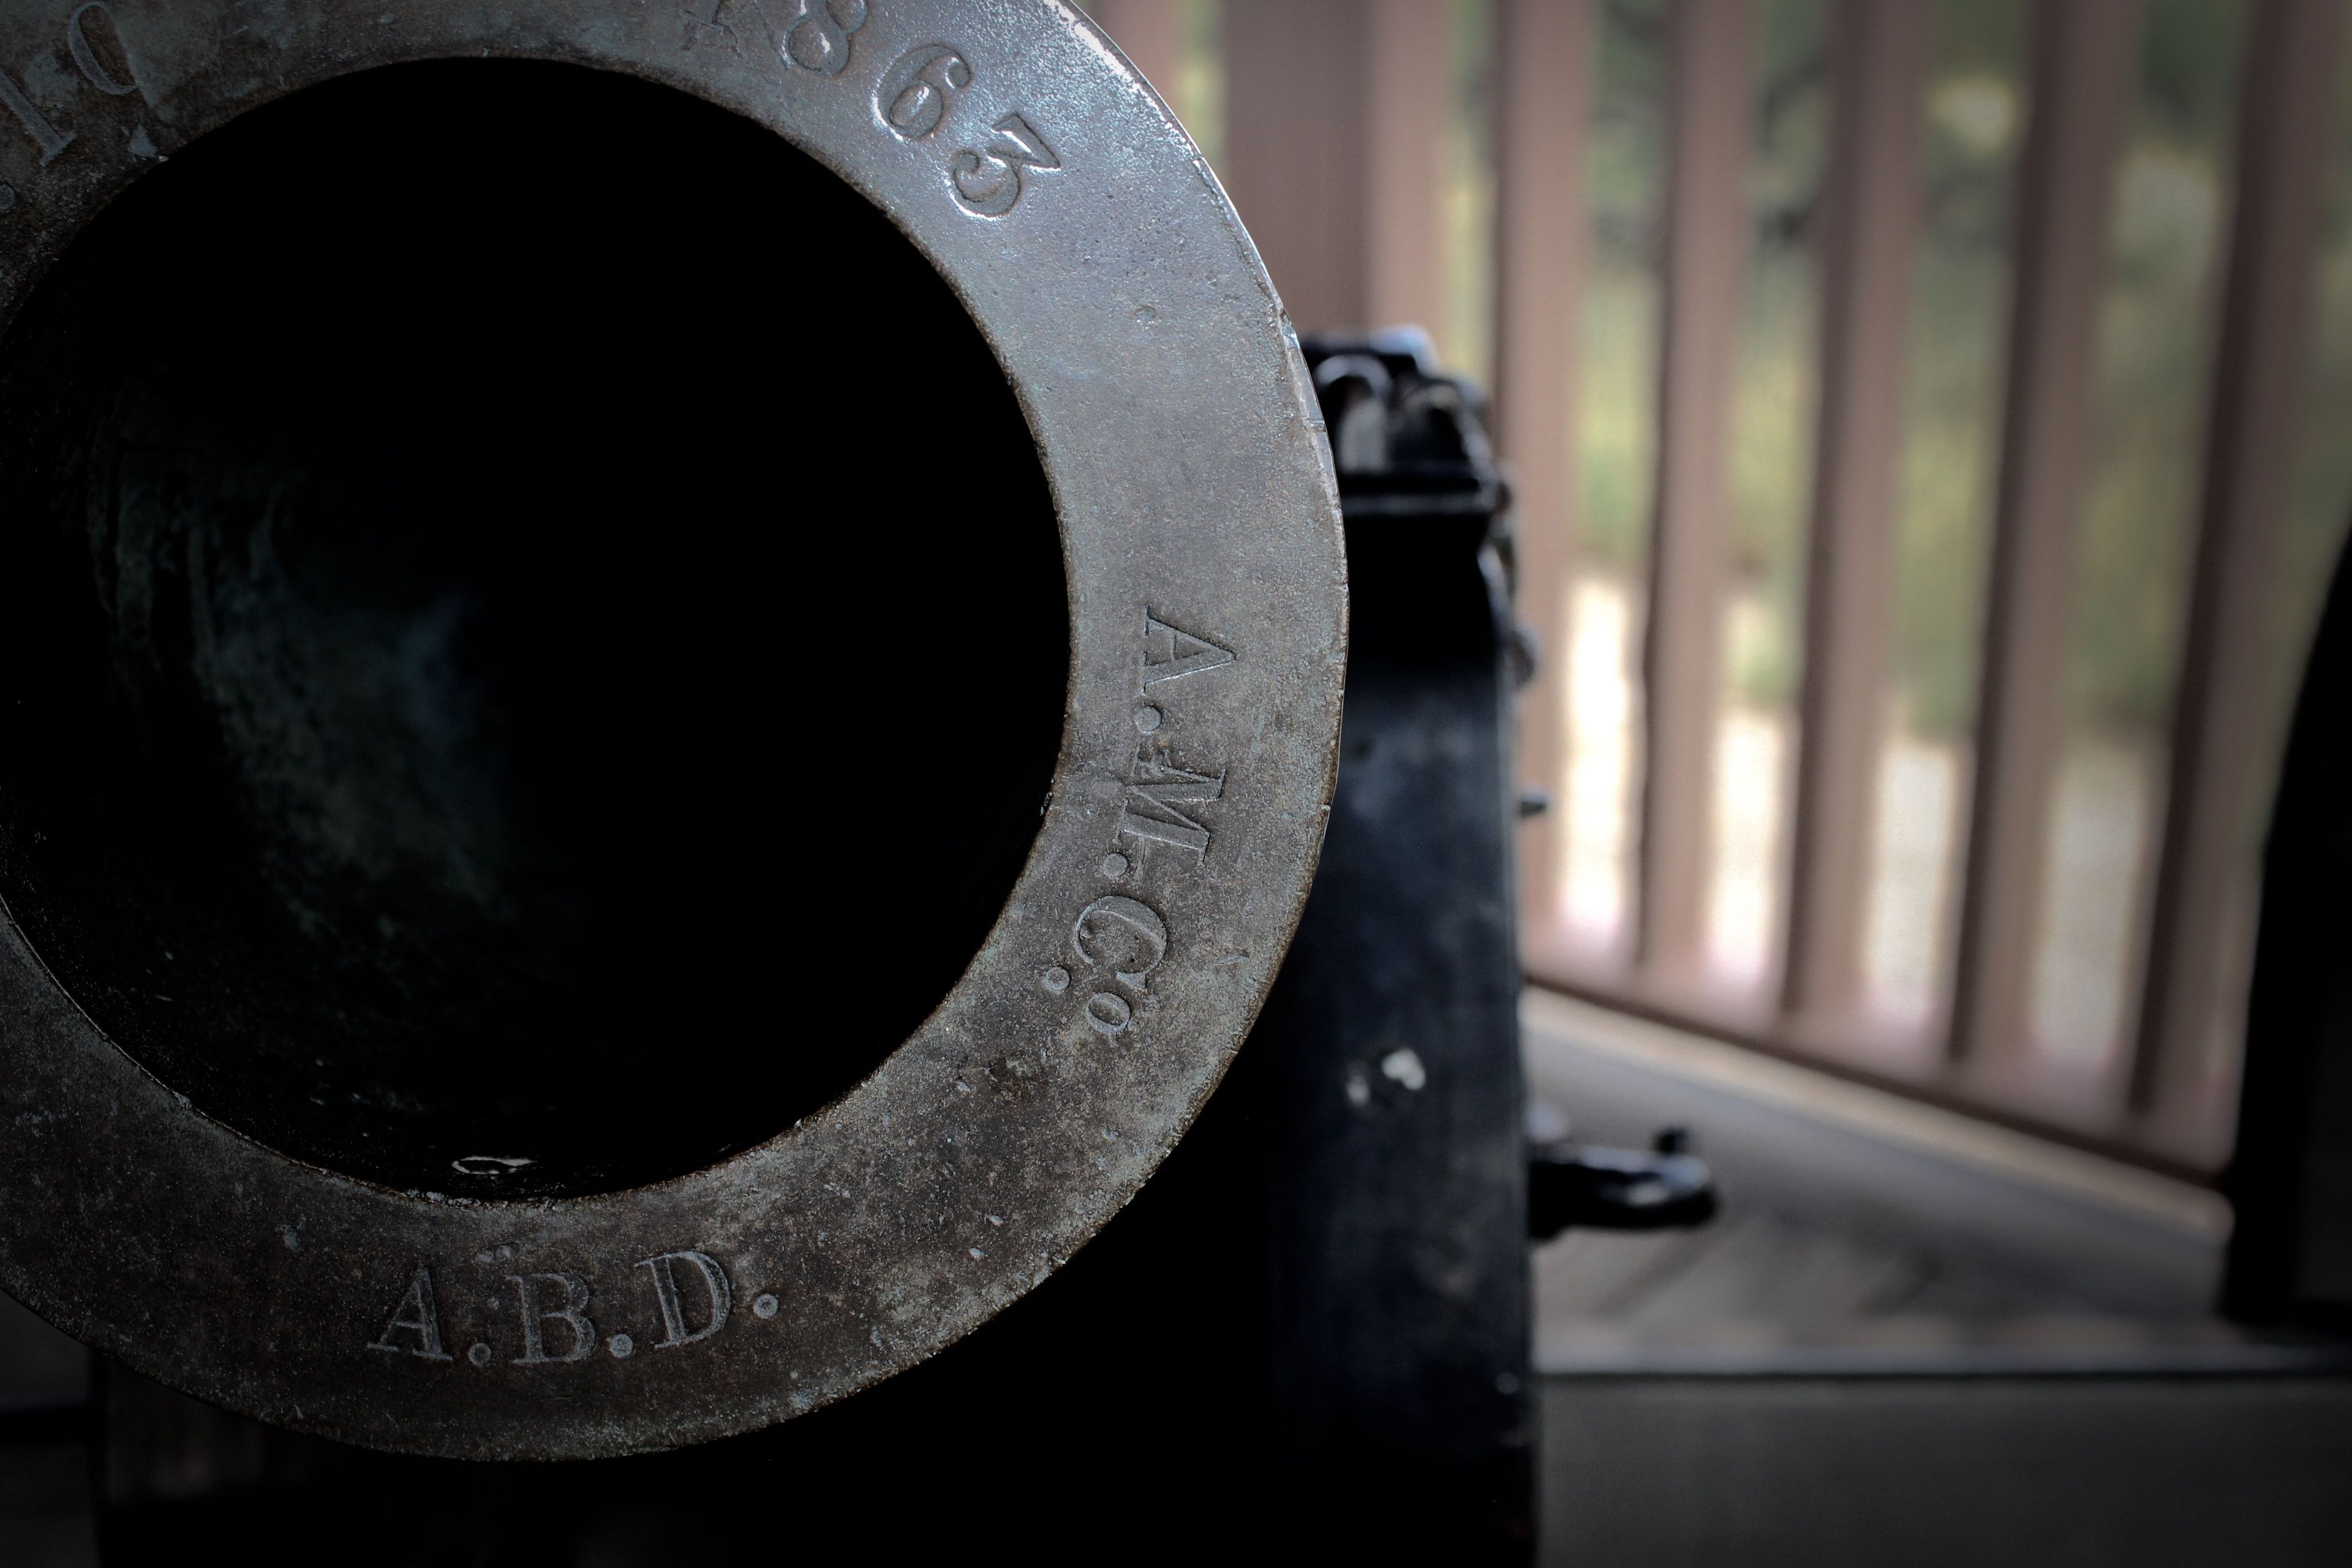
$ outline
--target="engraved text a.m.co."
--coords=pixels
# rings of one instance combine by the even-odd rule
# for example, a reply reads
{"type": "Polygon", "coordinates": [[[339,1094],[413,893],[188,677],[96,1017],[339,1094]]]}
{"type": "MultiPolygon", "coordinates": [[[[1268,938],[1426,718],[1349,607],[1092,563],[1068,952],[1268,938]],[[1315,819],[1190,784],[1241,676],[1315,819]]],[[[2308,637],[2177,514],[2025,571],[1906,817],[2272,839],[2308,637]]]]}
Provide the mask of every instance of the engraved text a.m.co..
{"type": "MultiPolygon", "coordinates": [[[[1134,1020],[1137,1006],[1149,999],[1149,977],[1168,957],[1171,937],[1161,913],[1137,898],[1116,892],[1097,898],[1077,913],[1068,942],[1077,962],[1076,972],[1055,962],[1040,972],[1040,984],[1054,996],[1072,991],[1077,976],[1090,971],[1108,976],[1093,988],[1081,988],[1081,1012],[1088,1026],[1108,1039],[1123,1034],[1134,1020]]],[[[1112,837],[1115,847],[1100,863],[1106,878],[1146,877],[1142,850],[1154,844],[1190,852],[1199,862],[1212,847],[1212,829],[1196,810],[1224,798],[1225,773],[1194,772],[1172,762],[1165,731],[1170,714],[1146,702],[1130,714],[1135,727],[1144,737],[1123,791],[1112,837]]],[[[1234,650],[1145,610],[1138,696],[1160,683],[1233,664],[1234,650]]]]}
{"type": "Polygon", "coordinates": [[[1174,766],[1147,749],[1139,751],[1128,786],[1115,837],[1160,843],[1204,857],[1212,840],[1208,827],[1182,808],[1220,801],[1224,786],[1224,775],[1198,773],[1174,766]]]}
{"type": "MultiPolygon", "coordinates": [[[[1072,928],[1071,947],[1085,969],[1108,971],[1112,980],[1141,1000],[1148,989],[1150,974],[1165,960],[1169,946],[1169,931],[1162,917],[1147,904],[1125,895],[1105,895],[1082,909],[1072,928]]],[[[1134,1002],[1108,985],[1087,996],[1082,1009],[1090,1026],[1107,1037],[1120,1034],[1133,1019],[1134,1002]]]]}
{"type": "Polygon", "coordinates": [[[1145,617],[1145,655],[1139,689],[1144,690],[1157,684],[1230,664],[1237,658],[1234,650],[1208,638],[1185,630],[1146,611],[1145,617]]]}

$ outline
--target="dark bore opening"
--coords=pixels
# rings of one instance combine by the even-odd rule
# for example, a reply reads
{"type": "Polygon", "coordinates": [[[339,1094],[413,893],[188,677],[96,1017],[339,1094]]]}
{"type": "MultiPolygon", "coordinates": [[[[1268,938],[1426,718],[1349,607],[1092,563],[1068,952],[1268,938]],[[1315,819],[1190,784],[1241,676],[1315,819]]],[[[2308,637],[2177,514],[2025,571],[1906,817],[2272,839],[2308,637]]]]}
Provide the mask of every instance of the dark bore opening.
{"type": "Polygon", "coordinates": [[[393,1185],[493,1197],[608,1190],[682,1173],[781,1131],[876,1067],[950,988],[1001,908],[1034,837],[1058,740],[1066,668],[1065,592],[1052,506],[1024,418],[983,340],[934,270],[868,202],[766,130],[677,92],[570,66],[467,61],[385,68],[302,92],[249,114],[140,179],[73,245],[0,349],[0,894],[58,981],[122,1048],[201,1110],[295,1157],[393,1185]]]}

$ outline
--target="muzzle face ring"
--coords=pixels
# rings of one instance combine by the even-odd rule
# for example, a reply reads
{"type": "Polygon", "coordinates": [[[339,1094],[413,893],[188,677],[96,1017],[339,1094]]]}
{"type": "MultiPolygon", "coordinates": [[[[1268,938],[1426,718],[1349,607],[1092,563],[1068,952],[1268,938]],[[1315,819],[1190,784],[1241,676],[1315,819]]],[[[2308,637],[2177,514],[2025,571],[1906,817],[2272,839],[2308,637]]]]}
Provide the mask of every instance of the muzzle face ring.
{"type": "MultiPolygon", "coordinates": [[[[215,1121],[118,1048],[68,994],[12,918],[0,935],[0,1284],[67,1331],[164,1383],[262,1419],[372,1447],[457,1457],[556,1458],[621,1454],[740,1433],[837,1400],[950,1344],[1064,1263],[1142,1184],[1213,1089],[1268,987],[1310,883],[1337,755],[1346,591],[1335,494],[1311,389],[1260,263],[1204,163],[1149,89],[1077,13],[990,0],[585,0],[352,9],[265,0],[5,3],[0,20],[0,319],[12,320],[53,261],[139,174],[268,100],[380,66],[476,56],[572,63],[681,89],[783,136],[886,214],[945,280],[986,339],[1025,414],[1058,519],[1070,608],[1069,692],[1051,795],[1013,895],[947,999],[874,1073],[789,1130],[701,1171],[625,1191],[518,1202],[394,1191],[303,1163],[215,1121]]],[[[878,636],[937,645],[939,679],[908,706],[951,715],[989,672],[972,627],[879,623],[878,636]]],[[[985,766],[988,739],[909,723],[903,768],[985,766]]],[[[943,450],[924,494],[949,507],[992,483],[985,455],[943,450]]],[[[779,1039],[857,1001],[843,994],[780,1002],[779,1039]]],[[[905,825],[954,853],[952,818],[905,825]]],[[[897,895],[915,921],[927,899],[918,878],[897,895]]],[[[887,974],[891,930],[875,931],[875,973],[887,974]]]]}

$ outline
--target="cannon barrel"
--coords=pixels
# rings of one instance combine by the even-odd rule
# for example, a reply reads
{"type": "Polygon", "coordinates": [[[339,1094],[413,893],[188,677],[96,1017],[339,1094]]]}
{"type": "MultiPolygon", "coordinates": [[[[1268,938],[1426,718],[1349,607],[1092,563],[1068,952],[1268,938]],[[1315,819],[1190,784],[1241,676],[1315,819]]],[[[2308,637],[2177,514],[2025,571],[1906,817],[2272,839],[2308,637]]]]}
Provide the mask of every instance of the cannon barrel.
{"type": "Polygon", "coordinates": [[[1307,890],[1331,789],[1346,629],[1337,497],[1297,344],[1233,210],[1156,96],[1074,9],[940,0],[527,0],[358,10],[188,0],[0,5],[0,1285],[91,1346],[173,1386],[271,1422],[373,1447],[467,1458],[609,1456],[750,1430],[834,1402],[948,1345],[1060,1267],[1140,1185],[1197,1114],[1263,1001],[1307,890]]]}

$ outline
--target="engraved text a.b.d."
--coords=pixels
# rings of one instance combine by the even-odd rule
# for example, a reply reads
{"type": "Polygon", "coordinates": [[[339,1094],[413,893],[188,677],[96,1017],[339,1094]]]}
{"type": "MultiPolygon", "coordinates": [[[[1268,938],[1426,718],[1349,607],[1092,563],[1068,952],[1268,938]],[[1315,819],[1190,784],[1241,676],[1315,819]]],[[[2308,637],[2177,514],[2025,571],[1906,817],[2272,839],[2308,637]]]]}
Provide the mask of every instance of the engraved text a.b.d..
{"type": "Polygon", "coordinates": [[[420,1267],[383,1330],[369,1348],[396,1353],[405,1352],[426,1360],[447,1362],[454,1359],[444,1351],[439,1319],[429,1268],[420,1267]],[[396,1337],[414,1336],[411,1343],[395,1342],[396,1337]]]}
{"type": "Polygon", "coordinates": [[[640,1261],[637,1267],[650,1271],[666,1334],[655,1348],[674,1348],[710,1338],[725,1327],[732,1304],[731,1284],[721,1264],[706,1253],[689,1249],[665,1253],[640,1261]],[[708,1315],[701,1327],[688,1331],[684,1303],[674,1269],[677,1263],[688,1264],[698,1274],[707,1294],[708,1315]]]}
{"type": "Polygon", "coordinates": [[[598,1342],[595,1326],[584,1312],[590,1301],[590,1289],[582,1276],[568,1272],[544,1272],[506,1277],[516,1288],[524,1352],[512,1364],[530,1365],[585,1361],[598,1342]],[[561,1356],[547,1353],[545,1329],[550,1321],[562,1321],[569,1331],[572,1342],[561,1356]],[[565,1292],[562,1305],[548,1306],[542,1294],[542,1286],[556,1285],[565,1292]]]}

